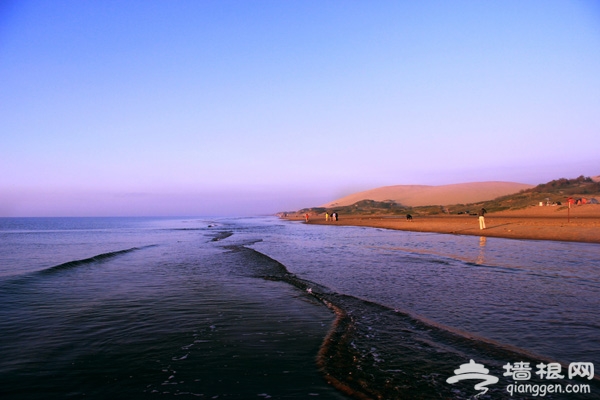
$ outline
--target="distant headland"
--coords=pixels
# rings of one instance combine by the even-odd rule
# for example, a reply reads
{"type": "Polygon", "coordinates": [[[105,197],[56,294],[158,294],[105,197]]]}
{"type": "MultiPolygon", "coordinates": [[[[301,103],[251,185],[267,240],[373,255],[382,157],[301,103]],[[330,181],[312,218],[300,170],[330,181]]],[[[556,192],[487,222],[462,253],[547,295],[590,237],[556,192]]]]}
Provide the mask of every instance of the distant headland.
{"type": "Polygon", "coordinates": [[[277,213],[281,218],[306,221],[308,215],[308,224],[319,224],[365,226],[412,231],[430,232],[524,239],[571,241],[600,243],[600,176],[588,177],[581,176],[573,179],[560,178],[537,186],[511,182],[477,182],[438,186],[412,185],[387,186],[353,194],[317,207],[277,213]],[[481,208],[486,210],[486,229],[480,231],[476,216],[481,208]],[[338,221],[332,222],[326,217],[335,211],[339,216],[338,221]]]}

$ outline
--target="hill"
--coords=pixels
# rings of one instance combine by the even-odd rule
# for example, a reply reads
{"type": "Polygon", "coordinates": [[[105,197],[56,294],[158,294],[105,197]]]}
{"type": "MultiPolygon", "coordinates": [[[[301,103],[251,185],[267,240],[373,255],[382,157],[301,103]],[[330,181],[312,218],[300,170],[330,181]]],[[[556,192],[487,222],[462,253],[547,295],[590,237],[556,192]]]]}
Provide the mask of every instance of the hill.
{"type": "Polygon", "coordinates": [[[319,207],[307,208],[297,211],[297,214],[311,213],[320,214],[329,211],[336,211],[341,214],[350,215],[364,214],[371,215],[397,215],[409,213],[417,215],[454,214],[468,214],[482,207],[490,212],[521,209],[541,203],[564,207],[568,198],[579,199],[600,199],[600,175],[593,178],[581,176],[573,179],[562,178],[535,186],[508,182],[485,182],[438,186],[390,186],[354,194],[319,207]],[[509,190],[513,191],[496,197],[491,197],[495,193],[509,190]],[[376,199],[365,199],[365,196],[372,196],[376,199]],[[353,203],[353,199],[360,199],[353,203]]]}
{"type": "Polygon", "coordinates": [[[363,200],[372,200],[378,202],[392,202],[406,207],[429,206],[433,205],[442,206],[454,204],[461,204],[491,200],[501,196],[512,194],[533,187],[532,185],[510,182],[474,182],[437,186],[415,185],[405,185],[387,186],[353,194],[326,204],[320,207],[329,208],[347,206],[363,200]]]}
{"type": "Polygon", "coordinates": [[[590,200],[596,198],[600,199],[600,179],[581,176],[573,179],[560,178],[514,194],[500,197],[490,201],[479,202],[466,205],[462,207],[454,207],[454,210],[462,211],[466,212],[469,209],[476,209],[482,207],[489,211],[497,211],[521,209],[534,205],[539,205],[539,203],[550,205],[556,205],[566,207],[567,201],[570,197],[575,201],[582,199],[590,200]]]}

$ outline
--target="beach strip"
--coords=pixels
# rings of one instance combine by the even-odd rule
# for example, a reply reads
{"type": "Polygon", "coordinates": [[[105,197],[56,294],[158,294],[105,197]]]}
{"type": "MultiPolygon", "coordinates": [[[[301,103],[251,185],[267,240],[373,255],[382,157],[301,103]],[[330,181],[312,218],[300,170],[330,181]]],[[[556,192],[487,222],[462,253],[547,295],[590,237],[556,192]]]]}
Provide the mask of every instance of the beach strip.
{"type": "MultiPolygon", "coordinates": [[[[487,213],[485,217],[486,229],[480,230],[477,216],[469,215],[444,215],[422,216],[412,214],[412,220],[407,220],[406,215],[340,215],[338,221],[325,221],[325,214],[309,214],[308,224],[315,224],[337,226],[360,226],[408,231],[467,235],[516,239],[566,241],[592,243],[600,243],[600,205],[585,205],[570,209],[551,207],[533,207],[522,210],[487,213]]],[[[304,214],[290,214],[284,219],[297,220],[305,220],[304,214]]]]}

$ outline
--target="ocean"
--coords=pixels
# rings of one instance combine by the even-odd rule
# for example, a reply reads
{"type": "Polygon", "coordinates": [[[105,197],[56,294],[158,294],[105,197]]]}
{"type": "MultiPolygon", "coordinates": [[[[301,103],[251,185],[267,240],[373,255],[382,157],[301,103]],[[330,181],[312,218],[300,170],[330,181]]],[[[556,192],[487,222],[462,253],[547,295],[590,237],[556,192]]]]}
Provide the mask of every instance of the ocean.
{"type": "Polygon", "coordinates": [[[528,399],[542,397],[552,399],[600,399],[600,387],[597,370],[600,366],[600,247],[596,244],[519,240],[397,231],[372,228],[311,225],[268,217],[246,218],[0,218],[0,395],[1,399],[105,398],[306,399],[528,399]]]}

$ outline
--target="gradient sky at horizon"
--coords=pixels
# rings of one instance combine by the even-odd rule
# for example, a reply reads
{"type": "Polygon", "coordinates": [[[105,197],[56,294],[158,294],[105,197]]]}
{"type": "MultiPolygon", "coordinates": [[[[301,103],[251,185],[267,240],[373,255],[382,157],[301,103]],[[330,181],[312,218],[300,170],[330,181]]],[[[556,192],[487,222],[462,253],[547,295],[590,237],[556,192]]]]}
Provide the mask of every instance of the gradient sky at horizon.
{"type": "Polygon", "coordinates": [[[0,216],[241,215],[264,214],[322,204],[353,192],[386,185],[411,184],[437,185],[481,181],[509,181],[536,184],[559,178],[600,175],[600,3],[593,1],[230,1],[23,1],[0,2],[0,216]]]}

